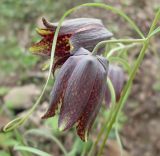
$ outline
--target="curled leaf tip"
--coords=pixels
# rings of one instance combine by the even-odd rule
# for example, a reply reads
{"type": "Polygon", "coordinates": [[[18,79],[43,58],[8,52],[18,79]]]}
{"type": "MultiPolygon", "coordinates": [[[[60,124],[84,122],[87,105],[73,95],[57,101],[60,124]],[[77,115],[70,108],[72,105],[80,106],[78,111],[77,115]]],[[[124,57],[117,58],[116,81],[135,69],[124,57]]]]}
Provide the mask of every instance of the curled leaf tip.
{"type": "Polygon", "coordinates": [[[13,130],[17,128],[24,122],[23,118],[19,117],[11,121],[3,127],[3,132],[8,132],[13,130]]]}

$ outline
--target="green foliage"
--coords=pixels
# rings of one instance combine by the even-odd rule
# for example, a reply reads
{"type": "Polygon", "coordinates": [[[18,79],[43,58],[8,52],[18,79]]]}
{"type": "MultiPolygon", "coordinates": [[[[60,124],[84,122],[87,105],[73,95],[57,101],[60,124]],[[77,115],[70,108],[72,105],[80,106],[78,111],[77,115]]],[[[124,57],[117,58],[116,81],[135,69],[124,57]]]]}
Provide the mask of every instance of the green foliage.
{"type": "Polygon", "coordinates": [[[6,147],[13,146],[18,143],[18,141],[14,139],[13,138],[13,133],[9,133],[5,134],[6,133],[0,133],[0,146],[2,146],[6,148],[6,147]]]}
{"type": "Polygon", "coordinates": [[[6,150],[0,150],[0,155],[3,156],[10,156],[9,152],[9,148],[14,146],[15,145],[19,143],[18,140],[17,141],[14,137],[14,133],[10,133],[12,132],[6,134],[4,133],[0,133],[0,148],[4,149],[6,150]]]}

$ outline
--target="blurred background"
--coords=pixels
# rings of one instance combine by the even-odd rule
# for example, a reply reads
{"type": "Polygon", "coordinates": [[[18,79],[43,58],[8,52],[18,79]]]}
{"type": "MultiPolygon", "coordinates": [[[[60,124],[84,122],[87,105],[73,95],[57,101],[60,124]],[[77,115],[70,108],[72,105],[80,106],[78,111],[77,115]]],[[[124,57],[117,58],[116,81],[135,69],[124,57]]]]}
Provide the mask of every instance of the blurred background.
{"type": "MultiPolygon", "coordinates": [[[[154,17],[155,13],[160,5],[160,0],[154,0],[150,1],[144,0],[85,0],[81,1],[75,0],[25,0],[1,0],[0,3],[0,129],[7,123],[18,115],[23,114],[31,107],[37,98],[41,91],[48,72],[40,70],[45,62],[44,58],[35,56],[29,53],[28,48],[34,42],[41,38],[36,34],[35,27],[42,27],[41,18],[46,17],[49,21],[54,22],[58,21],[65,11],[79,4],[87,2],[101,2],[112,5],[124,11],[132,18],[146,35],[154,17]]],[[[124,156],[156,156],[160,155],[160,68],[160,35],[151,40],[151,44],[140,69],[134,81],[133,87],[123,113],[121,114],[119,124],[119,131],[122,142],[124,152],[124,156]]],[[[59,156],[63,155],[61,148],[54,142],[54,138],[48,137],[42,135],[38,136],[31,132],[31,129],[38,129],[50,134],[63,144],[67,151],[71,151],[73,156],[78,156],[83,149],[84,145],[77,136],[74,128],[67,132],[60,133],[57,128],[57,117],[43,121],[40,118],[48,106],[49,96],[53,83],[51,81],[39,106],[27,122],[17,130],[9,133],[0,133],[0,156],[30,156],[33,154],[26,152],[14,151],[13,148],[16,144],[21,145],[26,145],[37,148],[52,155],[59,156]]],[[[125,21],[110,12],[95,8],[83,8],[73,14],[68,18],[79,17],[93,17],[102,19],[107,28],[114,33],[114,38],[138,37],[125,21]]],[[[106,156],[120,156],[120,151],[113,131],[110,136],[103,155],[106,156]]],[[[98,117],[89,139],[94,141],[101,126],[104,122],[107,115],[105,109],[102,109],[98,117]]],[[[129,62],[136,58],[139,52],[139,48],[134,48],[129,53],[129,62]]]]}

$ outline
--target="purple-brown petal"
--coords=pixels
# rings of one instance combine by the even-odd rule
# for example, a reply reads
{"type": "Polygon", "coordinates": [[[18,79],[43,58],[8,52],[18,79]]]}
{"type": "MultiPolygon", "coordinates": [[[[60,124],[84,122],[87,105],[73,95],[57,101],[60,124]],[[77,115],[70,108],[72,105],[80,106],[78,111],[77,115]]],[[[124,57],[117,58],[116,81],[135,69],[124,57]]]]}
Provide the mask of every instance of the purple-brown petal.
{"type": "Polygon", "coordinates": [[[46,28],[52,30],[50,31],[55,31],[57,27],[57,26],[54,25],[48,21],[46,21],[48,20],[43,17],[42,20],[43,23],[46,28]]]}
{"type": "Polygon", "coordinates": [[[63,98],[64,94],[67,84],[68,80],[70,77],[76,65],[79,60],[79,58],[75,56],[73,56],[69,58],[64,64],[60,70],[57,77],[56,78],[51,94],[51,97],[49,109],[47,111],[43,116],[42,118],[45,119],[43,118],[48,118],[54,116],[55,114],[56,109],[58,108],[58,104],[63,101],[63,98]]]}
{"type": "MultiPolygon", "coordinates": [[[[113,65],[109,65],[108,76],[110,79],[113,85],[115,91],[116,97],[116,101],[118,101],[120,97],[123,87],[124,83],[124,71],[119,66],[113,65]]],[[[105,97],[105,101],[108,106],[109,102],[110,104],[111,96],[108,86],[106,86],[105,97]]]]}
{"type": "MultiPolygon", "coordinates": [[[[101,41],[109,39],[112,35],[112,33],[107,30],[104,26],[101,20],[92,18],[77,18],[73,19],[67,20],[63,22],[59,32],[56,45],[55,56],[56,64],[54,64],[53,71],[57,68],[55,67],[59,67],[67,60],[63,59],[67,55],[74,55],[74,54],[78,49],[82,47],[90,51],[92,51],[96,44],[100,42],[101,41]],[[64,62],[61,61],[63,60],[64,62]]],[[[42,36],[42,40],[32,45],[29,50],[30,51],[34,54],[41,55],[41,56],[50,57],[51,53],[52,45],[53,40],[55,31],[57,27],[58,23],[52,23],[48,22],[44,17],[42,20],[44,25],[46,28],[37,29],[38,34],[42,36]]],[[[98,52],[99,54],[104,51],[104,47],[100,47],[98,52]]]]}
{"type": "Polygon", "coordinates": [[[104,96],[105,87],[104,82],[105,84],[107,72],[101,64],[99,63],[98,71],[94,85],[89,99],[87,104],[85,108],[83,113],[82,113],[80,118],[79,119],[77,127],[77,133],[83,141],[87,141],[88,135],[91,128],[100,109],[102,102],[102,100],[104,96]]]}
{"type": "MultiPolygon", "coordinates": [[[[96,58],[90,55],[84,55],[80,61],[79,61],[70,78],[68,82],[68,83],[65,94],[63,103],[60,111],[59,124],[59,128],[60,130],[64,130],[69,128],[73,126],[74,123],[78,120],[84,109],[89,99],[95,80],[97,73],[97,62],[98,62],[96,58]]],[[[76,56],[79,57],[81,56],[76,56]]]]}
{"type": "MultiPolygon", "coordinates": [[[[63,22],[61,27],[60,30],[59,34],[61,35],[62,34],[74,33],[78,31],[82,31],[89,27],[93,25],[100,25],[104,27],[102,21],[98,19],[94,18],[73,18],[75,19],[70,19],[66,20],[63,22]]],[[[43,18],[42,21],[43,19],[43,23],[46,27],[47,28],[53,31],[55,31],[56,27],[58,26],[58,22],[54,23],[51,23],[47,21],[47,20],[43,18]]]]}
{"type": "MultiPolygon", "coordinates": [[[[73,19],[65,20],[62,24],[61,28],[60,29],[59,35],[72,34],[71,39],[70,37],[70,42],[73,47],[73,53],[79,49],[81,47],[82,47],[90,51],[92,51],[96,44],[100,42],[108,39],[112,37],[113,35],[111,32],[106,29],[101,20],[93,18],[77,18],[73,19]]],[[[44,25],[49,29],[55,31],[55,29],[58,25],[58,23],[52,23],[48,22],[45,20],[43,20],[44,25]]],[[[101,49],[103,49],[102,47],[101,49]]]]}
{"type": "Polygon", "coordinates": [[[74,56],[77,56],[84,55],[82,56],[87,55],[92,55],[90,54],[92,53],[87,50],[81,47],[81,48],[78,49],[74,54],[74,56]]]}
{"type": "Polygon", "coordinates": [[[82,29],[79,30],[71,36],[70,40],[72,45],[73,45],[75,51],[80,47],[82,47],[90,51],[92,51],[95,46],[100,42],[108,39],[112,37],[113,36],[112,33],[109,32],[103,25],[97,24],[93,24],[91,25],[87,26],[89,27],[84,27],[82,31],[82,29]]]}
{"type": "Polygon", "coordinates": [[[53,75],[55,71],[55,70],[63,65],[66,61],[71,55],[70,54],[66,54],[64,57],[55,59],[54,62],[52,70],[53,75]]]}

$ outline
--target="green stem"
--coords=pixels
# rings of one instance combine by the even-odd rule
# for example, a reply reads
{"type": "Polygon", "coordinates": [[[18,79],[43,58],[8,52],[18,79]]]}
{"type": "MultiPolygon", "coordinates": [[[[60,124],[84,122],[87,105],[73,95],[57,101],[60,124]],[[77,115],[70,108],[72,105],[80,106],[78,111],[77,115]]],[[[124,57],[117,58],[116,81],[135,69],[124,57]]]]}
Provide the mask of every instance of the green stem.
{"type": "Polygon", "coordinates": [[[156,15],[152,24],[149,32],[146,39],[144,40],[146,40],[143,45],[142,49],[139,55],[135,65],[132,72],[131,73],[129,77],[129,79],[123,90],[122,95],[117,105],[117,107],[114,114],[113,113],[113,117],[112,117],[110,122],[109,123],[108,127],[108,131],[106,132],[105,137],[98,153],[98,156],[101,156],[102,153],[107,139],[110,132],[114,123],[115,123],[117,117],[119,113],[123,107],[124,106],[123,101],[131,85],[133,80],[140,65],[143,60],[144,56],[149,44],[149,39],[150,39],[149,37],[150,35],[154,30],[160,17],[160,9],[159,9],[156,15]]]}
{"type": "Polygon", "coordinates": [[[154,30],[157,24],[160,19],[160,8],[159,8],[154,19],[148,34],[149,37],[150,35],[154,30]]]}
{"type": "Polygon", "coordinates": [[[114,88],[112,82],[108,76],[107,79],[107,85],[110,91],[111,95],[111,103],[114,104],[116,103],[116,96],[114,88]]]}
{"type": "Polygon", "coordinates": [[[125,95],[126,95],[128,90],[131,85],[133,80],[140,65],[144,57],[146,49],[148,48],[148,40],[143,46],[143,47],[136,62],[135,66],[129,77],[129,79],[123,90],[121,97],[118,103],[117,102],[117,106],[114,115],[113,113],[113,118],[112,116],[110,123],[109,121],[108,129],[105,135],[105,137],[98,153],[98,156],[101,156],[102,153],[107,139],[110,132],[114,123],[115,123],[116,118],[118,113],[121,108],[122,105],[121,105],[124,99],[125,95]]]}
{"type": "Polygon", "coordinates": [[[106,45],[106,44],[117,43],[124,43],[128,44],[133,43],[143,43],[145,40],[145,38],[141,39],[119,39],[109,40],[103,41],[98,43],[93,50],[92,54],[95,55],[97,54],[98,49],[106,45]]]}
{"type": "Polygon", "coordinates": [[[120,46],[113,49],[109,51],[106,57],[108,60],[109,58],[110,57],[116,52],[122,50],[126,50],[134,47],[138,45],[140,45],[140,43],[132,43],[132,44],[120,46]]]}

